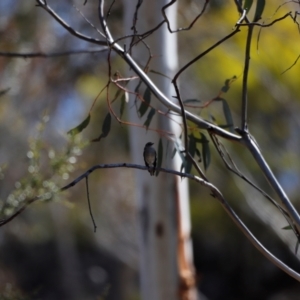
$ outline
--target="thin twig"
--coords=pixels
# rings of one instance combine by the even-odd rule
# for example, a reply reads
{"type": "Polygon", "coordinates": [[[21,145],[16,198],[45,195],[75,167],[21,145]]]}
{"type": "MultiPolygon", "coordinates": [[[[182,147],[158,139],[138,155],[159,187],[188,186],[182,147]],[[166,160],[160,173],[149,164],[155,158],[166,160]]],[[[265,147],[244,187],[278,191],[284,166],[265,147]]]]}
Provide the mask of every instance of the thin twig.
{"type": "Polygon", "coordinates": [[[56,21],[70,33],[75,36],[81,39],[94,44],[100,45],[107,46],[107,42],[94,38],[87,36],[75,30],[67,23],[61,18],[50,8],[45,0],[36,0],[38,4],[37,5],[37,6],[42,8],[48,12],[56,21]]]}
{"type": "Polygon", "coordinates": [[[130,44],[129,42],[130,46],[128,52],[131,53],[131,50],[133,46],[135,37],[137,33],[138,32],[136,28],[136,24],[138,19],[138,12],[143,2],[143,0],[137,0],[137,2],[136,7],[134,12],[133,23],[131,29],[133,31],[133,35],[130,44]]]}
{"type": "Polygon", "coordinates": [[[22,213],[29,205],[38,200],[42,198],[42,196],[37,196],[25,201],[23,202],[25,202],[23,206],[10,216],[8,218],[0,220],[0,227],[8,223],[14,219],[16,217],[22,213]]]}
{"type": "Polygon", "coordinates": [[[93,223],[94,228],[94,232],[96,232],[97,227],[93,216],[91,206],[89,192],[88,177],[87,175],[86,180],[86,188],[87,196],[89,211],[91,219],[93,223]]]}
{"type": "Polygon", "coordinates": [[[256,22],[252,22],[241,24],[239,24],[239,26],[243,26],[241,27],[248,26],[254,26],[265,27],[269,27],[282,20],[288,17],[289,15],[293,20],[293,17],[291,13],[292,12],[289,12],[287,13],[283,16],[279,18],[278,18],[271,22],[267,24],[263,24],[256,22]]]}
{"type": "Polygon", "coordinates": [[[177,80],[180,74],[193,64],[211,51],[218,46],[239,32],[239,28],[238,26],[235,30],[220,40],[213,45],[197,56],[181,68],[175,75],[173,81],[177,80]]]}
{"type": "Polygon", "coordinates": [[[91,24],[91,20],[90,22],[81,11],[74,5],[73,6],[81,16],[90,26],[92,28],[103,37],[105,37],[103,33],[92,23],[91,24]]]}
{"type": "Polygon", "coordinates": [[[108,47],[106,47],[96,50],[73,50],[61,52],[54,53],[34,52],[23,53],[11,52],[4,52],[0,51],[0,56],[7,57],[29,58],[33,58],[37,57],[46,58],[56,57],[73,55],[84,54],[92,54],[107,51],[108,47]]]}
{"type": "Polygon", "coordinates": [[[164,18],[165,22],[167,22],[167,26],[170,33],[175,33],[177,32],[190,30],[199,18],[202,16],[206,9],[209,2],[209,0],[206,0],[203,6],[202,10],[195,18],[190,24],[188,27],[179,28],[175,30],[172,30],[170,24],[170,23],[165,11],[168,7],[172,6],[177,0],[172,0],[169,3],[162,7],[162,14],[164,18]]]}
{"type": "Polygon", "coordinates": [[[106,42],[111,44],[113,41],[113,39],[106,22],[106,19],[104,15],[104,0],[99,0],[98,11],[99,20],[102,28],[104,32],[105,36],[107,40],[108,41],[106,42]]]}
{"type": "Polygon", "coordinates": [[[186,112],[180,93],[177,82],[178,74],[177,78],[176,75],[172,81],[172,82],[174,86],[176,94],[177,95],[176,98],[178,100],[181,110],[181,114],[183,125],[184,142],[185,146],[185,150],[186,158],[190,160],[196,169],[199,175],[205,180],[207,180],[206,175],[205,177],[204,173],[199,166],[192,156],[189,151],[188,144],[188,130],[186,116],[186,112]]]}
{"type": "Polygon", "coordinates": [[[291,69],[292,67],[296,65],[300,57],[300,55],[298,55],[298,56],[294,63],[279,75],[282,75],[291,69]]]}
{"type": "Polygon", "coordinates": [[[247,11],[242,8],[241,1],[237,0],[234,0],[235,3],[238,11],[241,15],[241,18],[238,20],[237,25],[241,25],[244,20],[247,24],[250,23],[250,22],[247,16],[247,11]],[[245,15],[245,10],[246,12],[246,13],[245,15]]]}
{"type": "Polygon", "coordinates": [[[243,174],[242,173],[238,168],[231,157],[230,156],[228,152],[225,148],[223,144],[221,144],[216,136],[212,135],[210,135],[215,146],[219,154],[228,170],[229,170],[242,179],[259,192],[272,204],[276,207],[286,220],[287,222],[291,227],[298,241],[300,242],[300,234],[299,232],[293,223],[289,215],[286,210],[279,205],[274,199],[258,186],[243,174]],[[230,163],[226,160],[229,159],[230,163]],[[224,152],[224,150],[226,154],[226,158],[224,152]]]}
{"type": "Polygon", "coordinates": [[[248,76],[250,63],[250,59],[251,45],[253,30],[253,26],[249,26],[248,31],[247,39],[246,43],[245,58],[243,75],[242,92],[242,97],[241,118],[241,130],[243,131],[247,131],[248,129],[247,123],[248,99],[248,76]]]}

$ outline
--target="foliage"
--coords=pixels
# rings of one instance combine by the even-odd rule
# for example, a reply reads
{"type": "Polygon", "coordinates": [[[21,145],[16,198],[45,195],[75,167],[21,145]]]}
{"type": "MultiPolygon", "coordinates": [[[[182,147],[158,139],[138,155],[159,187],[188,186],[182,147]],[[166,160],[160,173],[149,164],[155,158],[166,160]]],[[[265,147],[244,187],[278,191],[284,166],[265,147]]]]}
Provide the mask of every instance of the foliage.
{"type": "MultiPolygon", "coordinates": [[[[53,200],[59,191],[62,180],[67,180],[70,178],[70,174],[74,172],[77,161],[77,157],[81,155],[83,147],[88,143],[82,141],[81,136],[73,137],[70,139],[66,148],[61,152],[59,152],[53,148],[46,145],[43,140],[43,135],[46,125],[49,120],[49,116],[45,115],[42,119],[42,121],[38,123],[36,136],[31,138],[29,142],[29,148],[27,152],[28,166],[27,168],[28,172],[25,176],[14,183],[15,189],[11,191],[7,197],[6,201],[1,200],[1,210],[2,218],[12,215],[17,210],[28,202],[35,201],[34,199],[45,201],[53,200]],[[46,173],[42,171],[46,169],[46,173]]],[[[4,174],[2,180],[6,179],[4,174]]]]}

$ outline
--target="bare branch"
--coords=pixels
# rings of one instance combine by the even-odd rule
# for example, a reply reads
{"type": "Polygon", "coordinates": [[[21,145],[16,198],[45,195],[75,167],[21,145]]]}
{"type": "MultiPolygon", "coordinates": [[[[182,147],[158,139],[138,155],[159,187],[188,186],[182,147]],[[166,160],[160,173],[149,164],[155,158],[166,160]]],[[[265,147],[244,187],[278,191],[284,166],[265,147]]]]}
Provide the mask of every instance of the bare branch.
{"type": "Polygon", "coordinates": [[[299,54],[296,60],[295,60],[293,64],[284,71],[280,74],[282,75],[288,71],[294,66],[296,65],[300,57],[300,56],[299,54]]]}
{"type": "MultiPolygon", "coordinates": [[[[193,175],[180,172],[163,168],[158,168],[159,171],[179,176],[182,178],[184,177],[195,181],[210,190],[212,194],[212,196],[218,200],[226,212],[231,218],[238,227],[245,235],[249,240],[265,257],[282,270],[295,279],[300,282],[300,275],[295,271],[289,267],[267,250],[255,237],[252,233],[237,215],[226,200],[218,189],[214,185],[199,177],[193,175]]],[[[96,165],[91,168],[67,185],[61,188],[60,191],[64,191],[74,186],[82,180],[87,178],[92,172],[98,169],[113,168],[130,168],[143,170],[148,171],[148,167],[134,164],[120,163],[118,164],[102,164],[96,165]]],[[[2,226],[7,223],[22,212],[27,206],[40,198],[41,197],[36,197],[29,201],[19,210],[12,216],[5,220],[1,221],[0,226],[2,226]]]]}
{"type": "Polygon", "coordinates": [[[31,204],[38,200],[42,199],[42,196],[37,196],[30,199],[24,201],[24,205],[14,213],[12,215],[5,219],[0,220],[0,227],[8,223],[13,220],[13,219],[19,215],[31,204]]]}
{"type": "Polygon", "coordinates": [[[236,24],[238,25],[243,24],[241,23],[245,20],[247,12],[248,11],[244,10],[243,9],[241,17],[237,22],[236,24]]]}
{"type": "Polygon", "coordinates": [[[96,232],[97,227],[93,216],[91,206],[89,192],[88,177],[87,175],[86,180],[86,188],[87,196],[89,211],[91,219],[93,223],[94,228],[94,232],[96,232]]]}
{"type": "Polygon", "coordinates": [[[206,0],[202,9],[202,10],[190,24],[188,27],[180,28],[179,28],[176,30],[172,30],[170,24],[170,23],[166,14],[165,10],[169,7],[173,5],[177,0],[170,0],[172,1],[162,7],[162,14],[164,18],[165,22],[167,22],[168,29],[170,33],[174,33],[182,31],[190,30],[196,22],[203,14],[204,13],[209,2],[209,0],[206,0]]]}
{"type": "Polygon", "coordinates": [[[107,42],[87,36],[75,30],[68,24],[62,19],[50,8],[45,0],[36,0],[38,4],[36,5],[40,7],[41,7],[45,10],[60,24],[69,32],[73,35],[81,39],[94,44],[100,45],[107,46],[107,42]]]}
{"type": "Polygon", "coordinates": [[[266,24],[256,22],[252,22],[241,24],[238,25],[240,26],[254,26],[265,27],[269,27],[282,20],[288,17],[289,15],[294,21],[295,23],[294,17],[293,17],[291,12],[286,13],[284,16],[283,16],[279,18],[276,19],[270,23],[266,24]]]}
{"type": "Polygon", "coordinates": [[[300,242],[300,234],[296,227],[295,226],[286,210],[279,205],[274,199],[258,186],[243,174],[242,173],[238,168],[234,162],[225,148],[223,144],[220,143],[216,136],[212,135],[211,136],[212,140],[219,154],[228,170],[229,170],[242,179],[259,192],[272,204],[276,207],[286,220],[287,222],[291,227],[298,241],[300,242]],[[226,153],[226,157],[224,153],[224,151],[226,153]],[[228,158],[229,162],[227,160],[228,158]]]}
{"type": "Polygon", "coordinates": [[[189,62],[183,67],[178,71],[174,77],[173,82],[176,81],[180,74],[197,61],[207,54],[215,48],[239,32],[239,28],[238,26],[235,30],[220,40],[203,52],[197,56],[189,62]]]}
{"type": "Polygon", "coordinates": [[[173,84],[176,92],[177,97],[176,97],[179,102],[179,103],[181,110],[181,114],[183,125],[183,129],[184,139],[186,158],[190,160],[196,169],[198,173],[203,179],[207,181],[207,179],[203,172],[197,163],[189,152],[188,145],[188,130],[186,116],[186,112],[180,93],[178,86],[177,81],[178,76],[175,75],[174,79],[172,81],[173,84]]]}
{"type": "Polygon", "coordinates": [[[298,232],[300,232],[300,217],[298,213],[279,183],[268,165],[250,134],[244,132],[243,136],[243,140],[245,141],[247,147],[253,156],[269,183],[275,191],[279,197],[282,203],[289,215],[291,219],[295,222],[298,232]]]}
{"type": "Polygon", "coordinates": [[[34,57],[49,58],[56,57],[73,55],[84,54],[91,54],[103,52],[108,50],[107,46],[102,48],[97,50],[98,49],[92,50],[73,50],[61,52],[54,53],[34,52],[23,53],[9,52],[1,52],[0,50],[0,56],[5,57],[9,57],[28,58],[36,58],[34,57]]]}
{"type": "Polygon", "coordinates": [[[104,14],[104,0],[99,0],[98,10],[99,20],[105,35],[106,39],[107,39],[107,43],[113,43],[113,39],[108,27],[106,21],[104,14]]]}
{"type": "Polygon", "coordinates": [[[250,62],[250,57],[251,45],[253,30],[253,26],[249,26],[248,31],[246,45],[245,55],[245,59],[243,75],[242,97],[241,118],[241,130],[243,131],[247,131],[248,129],[247,123],[248,99],[248,77],[250,62]]]}
{"type": "Polygon", "coordinates": [[[283,271],[295,279],[300,282],[300,274],[286,265],[263,246],[246,226],[239,218],[233,210],[226,201],[220,192],[216,189],[212,191],[216,194],[214,194],[222,205],[225,210],[229,215],[241,231],[245,234],[248,239],[266,258],[283,271]]]}
{"type": "Polygon", "coordinates": [[[246,23],[250,23],[250,22],[247,16],[247,11],[243,9],[243,8],[240,1],[238,0],[234,0],[235,3],[238,11],[241,15],[241,18],[237,21],[237,25],[241,25],[244,20],[246,23]]]}

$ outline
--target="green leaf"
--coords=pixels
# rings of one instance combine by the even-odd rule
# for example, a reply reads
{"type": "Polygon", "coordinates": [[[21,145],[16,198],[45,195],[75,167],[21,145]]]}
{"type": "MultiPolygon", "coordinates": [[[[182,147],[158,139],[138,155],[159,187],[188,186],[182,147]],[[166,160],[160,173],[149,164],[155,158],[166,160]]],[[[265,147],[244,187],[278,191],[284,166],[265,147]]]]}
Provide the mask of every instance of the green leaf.
{"type": "MultiPolygon", "coordinates": [[[[163,156],[163,148],[162,139],[160,138],[158,146],[157,164],[157,167],[160,168],[162,164],[163,156]]],[[[159,170],[156,170],[156,176],[158,176],[159,172],[159,170]]]]}
{"type": "Polygon", "coordinates": [[[111,125],[111,117],[110,113],[107,113],[107,114],[104,120],[102,127],[102,137],[106,137],[110,131],[111,125]]]}
{"type": "Polygon", "coordinates": [[[171,157],[173,159],[177,151],[175,146],[172,152],[171,157]]]}
{"type": "Polygon", "coordinates": [[[216,119],[211,113],[209,117],[210,117],[210,122],[215,123],[216,123],[216,119]]]}
{"type": "MultiPolygon", "coordinates": [[[[193,134],[192,134],[190,135],[189,136],[189,141],[188,150],[191,156],[193,157],[195,156],[196,148],[196,142],[195,138],[193,134]]],[[[190,173],[193,165],[192,166],[192,161],[186,157],[185,169],[185,173],[190,173]]]]}
{"type": "Polygon", "coordinates": [[[110,103],[114,103],[118,98],[123,91],[124,90],[118,89],[115,94],[113,98],[113,101],[110,103]]]}
{"type": "Polygon", "coordinates": [[[216,98],[215,101],[221,101],[222,103],[223,112],[226,120],[226,124],[223,125],[219,124],[218,126],[222,128],[227,128],[232,132],[234,132],[233,124],[233,120],[230,108],[227,102],[224,98],[216,98]]]}
{"type": "Polygon", "coordinates": [[[229,90],[231,85],[237,78],[235,75],[231,78],[230,79],[226,79],[224,85],[221,89],[221,91],[225,93],[229,90]]]}
{"type": "MultiPolygon", "coordinates": [[[[185,158],[180,148],[181,142],[181,134],[180,137],[175,139],[174,144],[175,148],[179,155],[181,159],[183,164],[185,164],[185,158]]],[[[183,167],[182,165],[181,172],[183,167]]]]}
{"type": "Polygon", "coordinates": [[[193,104],[197,104],[201,103],[201,100],[195,99],[186,99],[188,100],[184,100],[183,103],[186,104],[190,104],[188,103],[193,104]]]}
{"type": "Polygon", "coordinates": [[[0,90],[0,97],[6,94],[10,89],[11,88],[5,88],[7,89],[0,90]]]}
{"type": "Polygon", "coordinates": [[[184,172],[183,171],[185,164],[186,163],[182,162],[180,170],[180,172],[184,172]]]}
{"type": "Polygon", "coordinates": [[[148,113],[146,121],[144,122],[144,126],[146,126],[147,130],[151,122],[154,115],[155,115],[156,111],[154,108],[151,108],[150,112],[148,113]]]}
{"type": "Polygon", "coordinates": [[[291,230],[292,229],[291,225],[287,225],[287,226],[281,228],[281,229],[286,230],[291,230]]]}
{"type": "Polygon", "coordinates": [[[201,156],[201,154],[198,148],[196,148],[195,151],[196,155],[199,157],[198,162],[201,162],[202,161],[201,156]]]}
{"type": "Polygon", "coordinates": [[[92,140],[91,142],[97,142],[101,140],[101,139],[106,137],[110,131],[111,125],[111,117],[110,113],[107,113],[107,114],[103,122],[102,127],[102,132],[99,137],[92,140]]]}
{"type": "Polygon", "coordinates": [[[149,72],[159,75],[171,80],[173,78],[171,78],[164,74],[158,71],[156,71],[152,69],[149,71],[149,72]]]}
{"type": "Polygon", "coordinates": [[[135,93],[138,93],[139,91],[139,89],[142,83],[142,81],[139,81],[139,82],[136,87],[135,89],[135,93]]]}
{"type": "Polygon", "coordinates": [[[139,110],[140,117],[144,117],[142,116],[145,114],[149,107],[151,100],[151,92],[149,88],[146,88],[146,89],[143,96],[144,102],[143,100],[140,106],[138,112],[139,110]]]}
{"type": "Polygon", "coordinates": [[[126,97],[125,93],[124,93],[121,98],[120,113],[120,117],[121,119],[124,111],[126,99],[126,97]]]}
{"type": "Polygon", "coordinates": [[[253,21],[256,22],[260,20],[263,12],[264,10],[265,4],[265,0],[257,0],[257,2],[255,14],[254,19],[253,21]]]}
{"type": "Polygon", "coordinates": [[[222,92],[226,93],[229,89],[230,88],[229,84],[229,80],[228,78],[225,82],[225,84],[221,89],[222,92]]]}
{"type": "Polygon", "coordinates": [[[252,4],[253,4],[253,0],[245,0],[243,8],[243,10],[246,10],[247,12],[248,13],[251,8],[252,4]]]}
{"type": "Polygon", "coordinates": [[[228,127],[231,132],[234,132],[233,121],[231,111],[227,102],[225,99],[220,100],[222,101],[223,111],[226,121],[228,127]]]}
{"type": "Polygon", "coordinates": [[[79,125],[72,129],[67,132],[67,134],[72,135],[70,136],[74,136],[79,133],[88,126],[91,117],[90,114],[89,114],[84,121],[79,124],[79,125]]]}
{"type": "Polygon", "coordinates": [[[202,151],[203,159],[204,169],[207,170],[208,166],[209,168],[211,157],[209,145],[209,142],[205,135],[201,133],[202,139],[202,151]]]}

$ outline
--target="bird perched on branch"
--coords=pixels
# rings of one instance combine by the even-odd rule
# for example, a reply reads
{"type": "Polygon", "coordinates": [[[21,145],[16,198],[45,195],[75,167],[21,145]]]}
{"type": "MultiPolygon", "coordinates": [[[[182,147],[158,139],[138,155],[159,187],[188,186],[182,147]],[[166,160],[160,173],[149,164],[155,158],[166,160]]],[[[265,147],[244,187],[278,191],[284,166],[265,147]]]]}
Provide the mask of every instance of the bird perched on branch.
{"type": "Polygon", "coordinates": [[[149,169],[149,172],[151,176],[153,176],[155,172],[156,162],[157,159],[156,150],[151,146],[155,144],[151,142],[149,142],[145,145],[143,154],[144,158],[145,164],[147,167],[151,167],[153,169],[149,169]]]}

